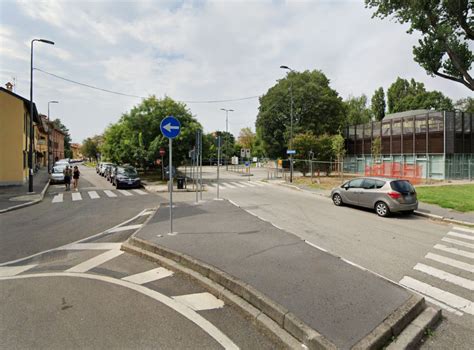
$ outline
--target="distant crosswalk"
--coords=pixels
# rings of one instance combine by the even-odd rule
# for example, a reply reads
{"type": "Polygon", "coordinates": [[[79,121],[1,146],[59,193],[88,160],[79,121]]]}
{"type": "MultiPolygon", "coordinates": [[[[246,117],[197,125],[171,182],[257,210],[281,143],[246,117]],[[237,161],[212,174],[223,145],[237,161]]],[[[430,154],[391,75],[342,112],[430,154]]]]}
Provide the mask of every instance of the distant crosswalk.
{"type": "MultiPolygon", "coordinates": [[[[219,190],[225,190],[223,191],[229,190],[254,189],[270,186],[269,184],[261,181],[221,181],[223,182],[219,182],[219,190]]],[[[217,184],[216,182],[206,184],[207,188],[212,191],[216,191],[217,189],[217,184]]]]}
{"type": "Polygon", "coordinates": [[[443,244],[435,244],[430,252],[425,256],[423,261],[416,264],[409,276],[405,276],[401,279],[400,284],[421,294],[429,301],[448,311],[461,316],[464,314],[474,315],[474,245],[472,242],[474,239],[474,230],[462,227],[453,227],[441,240],[443,244]]]}
{"type": "Polygon", "coordinates": [[[104,198],[112,198],[125,197],[146,195],[149,193],[140,189],[135,189],[131,190],[95,190],[79,192],[67,192],[56,194],[52,197],[51,203],[55,204],[60,203],[67,201],[71,201],[73,202],[85,200],[94,200],[104,198]]]}

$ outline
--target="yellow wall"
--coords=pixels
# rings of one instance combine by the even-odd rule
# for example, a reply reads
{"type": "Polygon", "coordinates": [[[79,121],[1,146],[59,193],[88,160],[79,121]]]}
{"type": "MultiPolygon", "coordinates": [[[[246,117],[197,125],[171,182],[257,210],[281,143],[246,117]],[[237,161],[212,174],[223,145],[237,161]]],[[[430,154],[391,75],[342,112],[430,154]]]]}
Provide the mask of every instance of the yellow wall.
{"type": "Polygon", "coordinates": [[[21,184],[25,181],[28,174],[28,165],[26,162],[26,168],[23,167],[23,151],[25,149],[26,136],[24,132],[24,116],[26,111],[23,101],[0,90],[0,185],[4,185],[21,184]]]}

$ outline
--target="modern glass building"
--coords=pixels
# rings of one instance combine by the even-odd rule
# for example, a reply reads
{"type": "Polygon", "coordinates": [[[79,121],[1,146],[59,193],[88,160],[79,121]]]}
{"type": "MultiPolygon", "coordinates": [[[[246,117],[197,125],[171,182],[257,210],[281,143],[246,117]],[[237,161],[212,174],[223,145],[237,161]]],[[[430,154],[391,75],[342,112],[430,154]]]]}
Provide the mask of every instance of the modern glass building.
{"type": "Polygon", "coordinates": [[[373,121],[368,124],[348,126],[345,133],[346,145],[346,153],[345,166],[346,170],[361,173],[366,172],[367,166],[371,166],[376,163],[397,163],[403,166],[414,166],[421,170],[420,176],[430,179],[474,179],[474,114],[469,113],[426,110],[413,110],[388,115],[381,121],[373,121]],[[372,156],[372,146],[374,141],[379,136],[381,140],[381,159],[374,160],[372,156]]]}

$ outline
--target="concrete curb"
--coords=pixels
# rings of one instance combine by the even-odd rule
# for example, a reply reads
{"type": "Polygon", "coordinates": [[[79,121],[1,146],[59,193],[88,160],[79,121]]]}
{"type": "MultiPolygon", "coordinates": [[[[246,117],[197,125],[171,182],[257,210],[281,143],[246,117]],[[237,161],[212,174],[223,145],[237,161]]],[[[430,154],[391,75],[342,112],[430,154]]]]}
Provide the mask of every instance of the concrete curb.
{"type": "Polygon", "coordinates": [[[48,181],[45,185],[40,195],[40,198],[36,200],[24,203],[10,207],[0,210],[0,214],[11,211],[15,210],[34,205],[35,204],[40,203],[44,198],[45,193],[49,187],[50,184],[48,179],[48,181]]]}
{"type": "MultiPolygon", "coordinates": [[[[421,212],[417,210],[413,213],[419,216],[428,218],[434,220],[461,225],[468,226],[474,226],[474,223],[466,221],[458,220],[445,217],[438,215],[427,213],[421,212]]],[[[276,185],[297,190],[315,195],[317,195],[321,196],[325,198],[329,198],[329,196],[325,195],[325,194],[307,190],[302,188],[295,185],[291,185],[284,183],[276,183],[276,185]]]]}
{"type": "MultiPolygon", "coordinates": [[[[218,296],[226,292],[234,295],[234,299],[226,295],[226,299],[259,322],[265,316],[268,321],[272,321],[270,328],[268,324],[260,324],[286,344],[290,335],[310,349],[336,349],[335,345],[323,336],[303,322],[288,310],[248,284],[212,266],[187,255],[144,240],[136,237],[138,230],[122,246],[122,250],[137,254],[153,261],[163,264],[172,269],[176,269],[193,277],[199,281],[214,294],[218,296]],[[235,303],[236,297],[241,303],[235,303]],[[243,307],[242,302],[250,307],[243,307]]],[[[391,314],[377,327],[355,345],[353,349],[377,349],[382,347],[399,334],[426,308],[424,298],[414,295],[391,314]]]]}

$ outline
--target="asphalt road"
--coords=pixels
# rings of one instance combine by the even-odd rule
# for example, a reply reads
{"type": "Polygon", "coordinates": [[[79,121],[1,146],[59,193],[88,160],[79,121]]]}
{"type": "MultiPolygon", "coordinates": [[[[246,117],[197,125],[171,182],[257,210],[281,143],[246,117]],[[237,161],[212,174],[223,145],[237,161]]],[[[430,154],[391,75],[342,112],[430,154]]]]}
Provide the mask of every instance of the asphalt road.
{"type": "MultiPolygon", "coordinates": [[[[446,319],[427,341],[424,347],[429,348],[444,348],[469,349],[474,342],[474,318],[473,314],[474,306],[472,287],[473,279],[473,268],[472,261],[474,254],[472,243],[474,232],[465,232],[447,224],[432,221],[416,216],[395,215],[389,218],[380,218],[373,211],[349,207],[335,207],[330,199],[318,195],[273,184],[259,184],[260,180],[265,180],[267,173],[265,169],[252,169],[253,176],[249,178],[237,173],[225,172],[221,166],[220,197],[229,199],[250,212],[336,255],[346,259],[397,283],[408,284],[413,291],[413,283],[419,282],[439,290],[434,291],[435,298],[428,298],[428,302],[436,302],[436,307],[442,307],[446,319]],[[449,292],[448,304],[439,304],[437,297],[449,292]],[[460,308],[453,307],[452,298],[461,297],[460,308]],[[447,259],[453,263],[457,266],[446,265],[447,259]],[[460,262],[464,269],[457,268],[460,262]]],[[[204,182],[210,184],[203,195],[204,199],[215,198],[217,193],[215,168],[206,168],[204,182]]],[[[179,194],[174,197],[176,201],[193,201],[193,194],[179,194]]]]}

